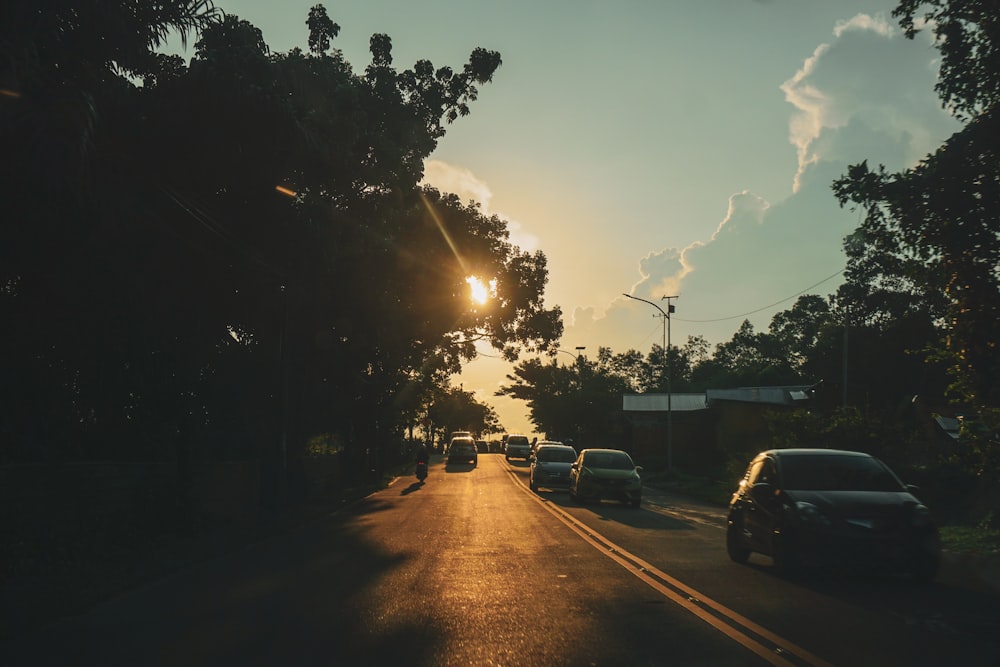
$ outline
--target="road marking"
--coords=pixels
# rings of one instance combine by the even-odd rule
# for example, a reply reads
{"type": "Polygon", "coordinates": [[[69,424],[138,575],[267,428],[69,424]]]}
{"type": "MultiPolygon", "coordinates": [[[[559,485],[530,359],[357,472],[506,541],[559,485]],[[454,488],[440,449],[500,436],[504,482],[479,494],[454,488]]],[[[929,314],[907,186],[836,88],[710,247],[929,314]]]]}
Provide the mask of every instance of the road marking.
{"type": "Polygon", "coordinates": [[[780,667],[833,667],[830,663],[757,624],[733,610],[705,596],[607,539],[554,504],[541,498],[527,487],[517,476],[513,468],[508,466],[508,471],[516,486],[596,549],[668,599],[672,601],[773,665],[780,667]]]}

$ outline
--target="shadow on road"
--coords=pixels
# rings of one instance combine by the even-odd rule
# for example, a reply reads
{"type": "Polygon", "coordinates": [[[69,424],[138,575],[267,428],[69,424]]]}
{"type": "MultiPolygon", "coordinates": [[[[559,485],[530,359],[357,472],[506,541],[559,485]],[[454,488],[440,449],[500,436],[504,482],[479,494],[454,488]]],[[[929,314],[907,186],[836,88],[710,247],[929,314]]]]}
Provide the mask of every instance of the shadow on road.
{"type": "Polygon", "coordinates": [[[407,487],[400,491],[400,495],[407,495],[422,488],[425,482],[421,481],[414,481],[407,487]]]}

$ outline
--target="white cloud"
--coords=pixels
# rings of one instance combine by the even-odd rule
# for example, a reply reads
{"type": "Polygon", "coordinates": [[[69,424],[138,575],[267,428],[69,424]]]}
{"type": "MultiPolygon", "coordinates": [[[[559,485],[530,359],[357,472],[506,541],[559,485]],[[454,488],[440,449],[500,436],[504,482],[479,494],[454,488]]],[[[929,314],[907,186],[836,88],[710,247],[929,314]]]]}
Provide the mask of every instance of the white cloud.
{"type": "Polygon", "coordinates": [[[846,32],[853,30],[871,31],[881,35],[884,37],[889,38],[900,34],[899,30],[882,15],[873,16],[866,14],[859,14],[854,17],[845,21],[838,21],[835,26],[834,33],[835,37],[839,38],[846,32]]]}
{"type": "Polygon", "coordinates": [[[478,203],[486,215],[497,215],[506,222],[511,242],[525,251],[532,252],[540,247],[538,236],[529,233],[521,223],[493,210],[491,206],[493,194],[488,184],[468,169],[451,165],[439,160],[427,159],[424,165],[424,177],[421,183],[430,185],[440,191],[457,195],[465,203],[478,203]]]}
{"type": "MultiPolygon", "coordinates": [[[[670,248],[650,253],[639,262],[639,276],[631,294],[654,301],[666,294],[680,294],[672,321],[676,345],[690,335],[704,335],[712,344],[728,340],[745,317],[759,329],[766,329],[774,313],[791,307],[802,291],[824,295],[835,292],[845,262],[841,240],[860,223],[859,215],[839,206],[831,191],[832,182],[844,174],[848,165],[865,160],[895,170],[907,168],[930,152],[959,127],[942,109],[934,92],[936,52],[924,42],[907,41],[885,19],[861,14],[836,26],[832,42],[818,46],[781,89],[794,108],[789,125],[790,137],[799,157],[792,196],[773,204],[745,190],[731,196],[728,210],[709,240],[695,242],[680,251],[670,248]]],[[[620,351],[630,348],[645,350],[659,341],[659,333],[647,318],[657,313],[647,305],[621,298],[609,304],[602,318],[581,317],[591,311],[575,310],[573,323],[567,325],[566,341],[596,341],[620,351]]]]}
{"type": "Polygon", "coordinates": [[[794,75],[780,86],[786,98],[797,110],[790,123],[789,139],[796,149],[799,163],[793,189],[799,189],[804,171],[821,160],[840,160],[857,162],[873,156],[868,145],[851,141],[850,134],[836,132],[854,124],[858,134],[881,135],[897,144],[900,149],[893,157],[896,164],[886,164],[892,169],[901,169],[911,165],[937,146],[941,139],[957,129],[957,124],[944,113],[933,91],[938,57],[925,35],[913,41],[903,38],[901,32],[883,17],[860,14],[847,21],[839,22],[834,29],[834,41],[819,46],[794,75]]]}
{"type": "MultiPolygon", "coordinates": [[[[682,345],[689,336],[704,336],[712,345],[729,340],[745,318],[759,330],[766,329],[773,314],[791,307],[800,293],[831,295],[840,283],[845,261],[841,242],[860,222],[859,214],[839,206],[831,190],[832,182],[847,172],[847,166],[865,160],[897,171],[908,167],[935,149],[960,126],[944,112],[933,89],[937,76],[936,53],[927,37],[907,41],[884,19],[861,14],[836,26],[829,43],[818,46],[780,88],[790,105],[789,136],[799,160],[788,172],[794,179],[794,193],[782,200],[770,202],[747,190],[731,195],[726,216],[704,221],[700,228],[714,230],[710,237],[679,249],[669,246],[645,254],[637,264],[637,278],[629,293],[666,308],[663,294],[680,294],[671,323],[671,344],[682,345]]],[[[587,346],[587,354],[595,355],[598,347],[646,352],[664,336],[662,319],[651,305],[619,296],[607,303],[575,308],[567,319],[562,347],[587,346]]]]}
{"type": "Polygon", "coordinates": [[[460,167],[453,166],[442,161],[430,159],[425,161],[423,183],[428,184],[441,191],[454,194],[464,201],[469,202],[478,202],[482,207],[484,211],[489,211],[493,193],[487,184],[473,174],[470,170],[460,167]]]}

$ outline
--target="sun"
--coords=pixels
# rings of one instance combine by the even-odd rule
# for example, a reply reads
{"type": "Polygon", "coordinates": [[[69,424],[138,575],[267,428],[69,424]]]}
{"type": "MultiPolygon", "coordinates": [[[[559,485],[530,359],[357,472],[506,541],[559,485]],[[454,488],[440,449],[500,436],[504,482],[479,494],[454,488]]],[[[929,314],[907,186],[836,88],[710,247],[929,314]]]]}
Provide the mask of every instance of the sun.
{"type": "Polygon", "coordinates": [[[470,288],[470,297],[477,305],[484,305],[496,292],[496,281],[492,280],[486,285],[477,276],[470,276],[465,279],[470,288]]]}

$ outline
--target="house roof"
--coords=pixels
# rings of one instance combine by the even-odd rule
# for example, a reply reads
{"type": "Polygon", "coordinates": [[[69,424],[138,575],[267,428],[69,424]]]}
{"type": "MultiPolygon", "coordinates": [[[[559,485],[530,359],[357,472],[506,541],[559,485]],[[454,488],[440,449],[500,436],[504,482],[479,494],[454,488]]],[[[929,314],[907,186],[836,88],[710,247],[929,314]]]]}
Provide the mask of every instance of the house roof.
{"type": "Polygon", "coordinates": [[[955,440],[960,440],[960,420],[956,418],[939,416],[935,416],[934,419],[941,429],[951,438],[955,440]]]}
{"type": "Polygon", "coordinates": [[[813,385],[798,385],[794,386],[748,387],[732,389],[710,389],[705,393],[709,404],[715,401],[729,401],[776,405],[795,405],[804,403],[812,398],[813,385]]]}
{"type": "MultiPolygon", "coordinates": [[[[623,411],[630,412],[666,412],[668,408],[668,394],[649,394],[623,394],[623,411]]],[[[669,397],[669,407],[671,412],[703,410],[708,407],[705,393],[671,393],[669,397]]]]}

